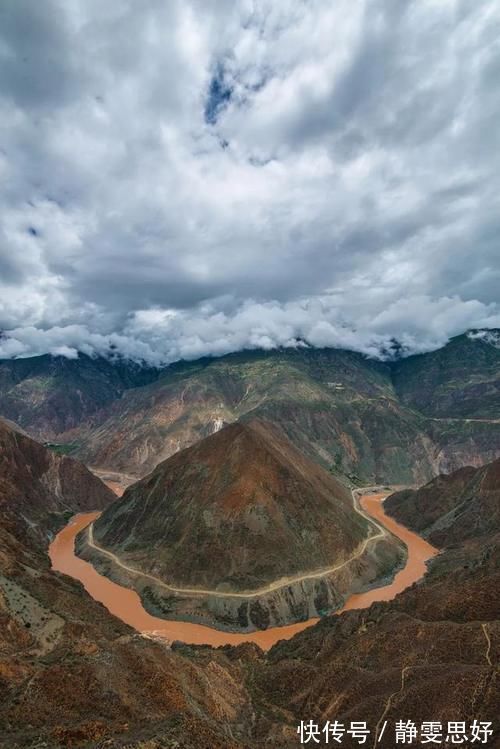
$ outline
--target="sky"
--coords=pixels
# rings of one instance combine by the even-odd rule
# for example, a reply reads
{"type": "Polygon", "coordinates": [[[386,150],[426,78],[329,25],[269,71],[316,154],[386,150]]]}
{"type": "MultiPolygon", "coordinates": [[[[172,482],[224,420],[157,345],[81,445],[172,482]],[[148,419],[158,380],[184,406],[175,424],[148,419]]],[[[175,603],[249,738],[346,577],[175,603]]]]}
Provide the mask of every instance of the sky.
{"type": "Polygon", "coordinates": [[[2,0],[0,10],[0,357],[113,352],[155,364],[249,348],[302,345],[343,347],[386,358],[398,345],[406,354],[431,350],[470,328],[500,328],[500,4],[494,0],[160,0],[43,0],[2,0]]]}

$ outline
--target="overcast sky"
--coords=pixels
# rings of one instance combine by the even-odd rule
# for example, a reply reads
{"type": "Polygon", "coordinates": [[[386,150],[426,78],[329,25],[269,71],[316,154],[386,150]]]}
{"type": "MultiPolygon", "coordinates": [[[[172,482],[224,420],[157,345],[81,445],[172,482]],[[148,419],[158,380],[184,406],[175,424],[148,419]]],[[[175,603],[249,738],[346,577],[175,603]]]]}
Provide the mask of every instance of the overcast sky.
{"type": "Polygon", "coordinates": [[[429,350],[471,327],[500,327],[500,4],[495,0],[149,0],[4,0],[0,4],[0,330],[0,356],[48,352],[108,351],[111,344],[127,355],[156,363],[255,346],[290,345],[297,341],[353,348],[375,355],[396,338],[410,351],[429,350]]]}

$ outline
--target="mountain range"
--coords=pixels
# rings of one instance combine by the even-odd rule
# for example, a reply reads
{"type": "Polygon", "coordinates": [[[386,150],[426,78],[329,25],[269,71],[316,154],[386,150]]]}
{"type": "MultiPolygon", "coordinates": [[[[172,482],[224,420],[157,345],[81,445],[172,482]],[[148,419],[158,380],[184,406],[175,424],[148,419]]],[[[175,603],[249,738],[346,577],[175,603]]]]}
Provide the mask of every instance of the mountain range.
{"type": "Polygon", "coordinates": [[[383,363],[351,351],[305,348],[247,352],[177,364],[158,370],[119,361],[114,362],[82,355],[75,361],[49,356],[0,362],[0,412],[38,439],[56,443],[56,449],[67,452],[99,470],[127,474],[128,482],[144,476],[163,460],[232,422],[260,418],[278,425],[299,450],[337,475],[355,483],[420,484],[441,473],[495,459],[500,455],[500,351],[493,338],[466,334],[456,337],[440,350],[383,363]]]}
{"type": "Polygon", "coordinates": [[[234,669],[223,659],[208,670],[143,637],[116,618],[86,593],[80,583],[50,569],[47,547],[50,537],[76,512],[103,507],[116,498],[103,483],[74,460],[59,456],[0,422],[0,749],[47,749],[132,746],[143,749],[155,747],[141,739],[148,739],[152,726],[170,742],[178,740],[191,747],[208,746],[220,749],[238,745],[221,725],[234,718],[242,700],[243,689],[237,685],[234,669]]]}

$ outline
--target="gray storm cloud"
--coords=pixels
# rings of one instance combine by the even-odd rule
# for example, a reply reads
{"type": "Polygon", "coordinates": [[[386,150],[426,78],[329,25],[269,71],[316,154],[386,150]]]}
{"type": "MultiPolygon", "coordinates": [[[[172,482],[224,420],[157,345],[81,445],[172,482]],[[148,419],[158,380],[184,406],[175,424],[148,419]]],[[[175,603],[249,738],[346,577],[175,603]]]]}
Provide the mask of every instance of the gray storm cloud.
{"type": "Polygon", "coordinates": [[[294,345],[341,346],[381,356],[396,338],[407,352],[433,349],[464,329],[500,327],[499,285],[500,107],[500,9],[496,3],[444,0],[345,2],[197,2],[100,3],[96,0],[48,1],[21,0],[0,6],[0,306],[0,355],[121,351],[126,356],[158,363],[255,347],[294,345]]]}

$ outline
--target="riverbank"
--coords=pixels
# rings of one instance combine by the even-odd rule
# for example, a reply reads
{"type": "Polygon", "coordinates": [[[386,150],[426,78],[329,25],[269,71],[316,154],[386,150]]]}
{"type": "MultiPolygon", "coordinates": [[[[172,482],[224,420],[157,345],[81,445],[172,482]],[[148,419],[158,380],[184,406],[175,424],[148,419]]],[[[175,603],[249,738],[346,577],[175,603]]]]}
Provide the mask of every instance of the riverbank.
{"type": "MultiPolygon", "coordinates": [[[[293,624],[250,633],[234,633],[217,630],[202,624],[168,620],[152,615],[145,610],[139,596],[135,591],[120,585],[97,572],[91,564],[75,555],[75,537],[97,517],[98,512],[75,516],[58,534],[50,545],[49,554],[54,569],[80,580],[89,594],[108,608],[110,612],[141,633],[170,641],[180,640],[189,644],[206,644],[214,646],[237,645],[246,642],[253,642],[266,650],[280,640],[289,638],[317,622],[317,617],[293,624]]],[[[398,571],[389,584],[350,595],[342,608],[335,613],[355,608],[365,608],[375,601],[391,599],[425,574],[426,562],[436,554],[437,550],[418,536],[386,515],[383,508],[383,501],[386,495],[372,494],[360,497],[360,504],[364,513],[405,543],[408,549],[408,556],[404,568],[398,571]]]]}

